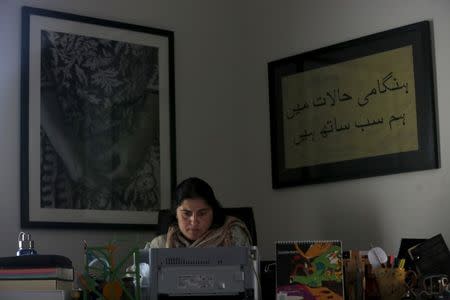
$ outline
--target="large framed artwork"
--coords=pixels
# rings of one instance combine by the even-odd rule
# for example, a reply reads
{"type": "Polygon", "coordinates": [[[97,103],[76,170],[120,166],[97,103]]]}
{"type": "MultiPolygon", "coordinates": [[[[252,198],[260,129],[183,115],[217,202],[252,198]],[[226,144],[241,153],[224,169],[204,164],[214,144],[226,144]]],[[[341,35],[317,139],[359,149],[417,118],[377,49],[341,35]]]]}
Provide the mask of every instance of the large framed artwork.
{"type": "Polygon", "coordinates": [[[95,228],[150,228],[156,225],[158,210],[170,208],[172,191],[176,182],[175,165],[174,88],[174,35],[171,31],[28,7],[22,7],[21,131],[21,227],[95,228]]]}
{"type": "Polygon", "coordinates": [[[310,184],[436,168],[439,166],[438,135],[437,131],[435,105],[434,78],[430,21],[424,21],[274,61],[268,63],[272,167],[272,182],[273,188],[310,184]]]}

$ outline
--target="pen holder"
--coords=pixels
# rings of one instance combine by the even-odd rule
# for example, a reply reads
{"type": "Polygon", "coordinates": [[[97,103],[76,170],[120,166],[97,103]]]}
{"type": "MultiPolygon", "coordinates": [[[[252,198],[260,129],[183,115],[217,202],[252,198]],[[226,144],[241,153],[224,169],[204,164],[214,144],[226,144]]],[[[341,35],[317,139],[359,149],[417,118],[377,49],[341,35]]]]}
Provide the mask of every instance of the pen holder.
{"type": "Polygon", "coordinates": [[[407,289],[405,282],[405,275],[406,273],[404,269],[396,268],[379,268],[372,271],[375,275],[378,286],[379,292],[382,300],[396,300],[401,299],[404,294],[406,293],[407,289]]]}

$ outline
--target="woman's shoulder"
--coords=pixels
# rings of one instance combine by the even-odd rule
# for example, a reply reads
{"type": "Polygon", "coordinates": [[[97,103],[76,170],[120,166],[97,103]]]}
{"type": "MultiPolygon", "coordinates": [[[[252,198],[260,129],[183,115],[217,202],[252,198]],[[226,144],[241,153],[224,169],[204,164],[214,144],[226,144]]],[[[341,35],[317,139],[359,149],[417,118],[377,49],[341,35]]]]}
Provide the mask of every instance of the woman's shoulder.
{"type": "Polygon", "coordinates": [[[250,237],[248,231],[242,227],[242,225],[235,224],[231,226],[230,227],[230,231],[231,235],[232,243],[235,246],[250,246],[251,244],[250,237]]]}
{"type": "Polygon", "coordinates": [[[164,235],[160,235],[154,238],[149,242],[146,243],[145,248],[145,249],[156,248],[165,248],[165,247],[167,236],[166,234],[162,234],[164,235]]]}

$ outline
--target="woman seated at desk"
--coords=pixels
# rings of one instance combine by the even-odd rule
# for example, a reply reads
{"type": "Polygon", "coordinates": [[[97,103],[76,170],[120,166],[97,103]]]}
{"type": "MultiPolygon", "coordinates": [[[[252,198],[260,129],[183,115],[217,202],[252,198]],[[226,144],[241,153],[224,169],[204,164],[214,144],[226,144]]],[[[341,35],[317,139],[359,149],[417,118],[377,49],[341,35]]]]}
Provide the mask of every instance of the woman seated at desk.
{"type": "Polygon", "coordinates": [[[231,216],[226,216],[220,203],[216,198],[212,189],[208,183],[201,179],[193,177],[180,182],[175,191],[175,197],[176,207],[174,211],[175,219],[174,223],[170,225],[167,233],[156,237],[150,242],[146,244],[145,248],[169,248],[192,247],[240,246],[251,246],[251,236],[243,221],[231,216]]]}

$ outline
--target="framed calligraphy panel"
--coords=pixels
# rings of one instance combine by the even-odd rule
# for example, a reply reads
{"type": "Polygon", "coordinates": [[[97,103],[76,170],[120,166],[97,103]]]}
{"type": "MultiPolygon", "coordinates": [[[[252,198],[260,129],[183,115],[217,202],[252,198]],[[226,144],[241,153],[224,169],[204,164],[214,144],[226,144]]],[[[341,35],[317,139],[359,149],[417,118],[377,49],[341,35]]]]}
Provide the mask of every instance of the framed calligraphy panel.
{"type": "Polygon", "coordinates": [[[435,168],[439,168],[438,141],[436,120],[430,21],[424,21],[274,61],[268,63],[272,162],[272,183],[274,188],[334,181],[435,168]]]}

